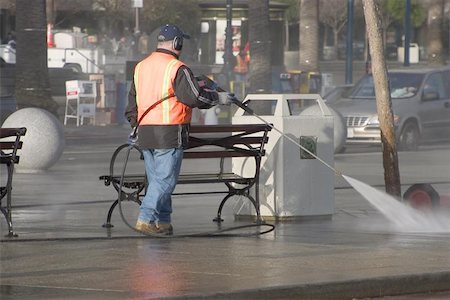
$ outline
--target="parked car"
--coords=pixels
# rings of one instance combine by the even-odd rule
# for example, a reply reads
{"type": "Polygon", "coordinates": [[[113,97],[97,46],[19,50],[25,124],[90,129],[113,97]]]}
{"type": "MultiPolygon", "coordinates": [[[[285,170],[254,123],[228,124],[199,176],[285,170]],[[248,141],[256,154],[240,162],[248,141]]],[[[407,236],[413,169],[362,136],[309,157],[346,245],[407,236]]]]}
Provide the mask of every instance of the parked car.
{"type": "MultiPolygon", "coordinates": [[[[412,69],[392,70],[388,72],[396,136],[399,149],[409,151],[417,149],[420,143],[428,141],[435,141],[450,140],[450,67],[442,67],[435,69],[412,69]]],[[[331,105],[345,117],[347,128],[347,143],[381,143],[380,130],[377,112],[373,77],[368,73],[344,96],[331,105]]]]}

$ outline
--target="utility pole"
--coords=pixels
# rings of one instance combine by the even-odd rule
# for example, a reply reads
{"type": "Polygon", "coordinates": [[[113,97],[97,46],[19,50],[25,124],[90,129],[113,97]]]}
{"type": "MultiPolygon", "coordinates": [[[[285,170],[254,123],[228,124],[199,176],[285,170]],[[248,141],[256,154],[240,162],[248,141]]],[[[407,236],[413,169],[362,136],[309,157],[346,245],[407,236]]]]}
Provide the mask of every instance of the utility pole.
{"type": "Polygon", "coordinates": [[[134,32],[137,33],[140,31],[139,22],[139,9],[143,7],[143,0],[132,0],[132,7],[135,8],[135,27],[134,32]]]}
{"type": "Polygon", "coordinates": [[[229,91],[230,87],[230,82],[232,79],[232,61],[233,57],[232,44],[233,44],[232,37],[232,7],[233,5],[232,0],[227,0],[226,7],[226,20],[227,22],[225,34],[225,41],[224,64],[224,70],[226,74],[228,89],[229,91]]]}
{"type": "Polygon", "coordinates": [[[352,75],[353,67],[353,14],[354,0],[348,0],[347,3],[347,28],[346,51],[346,62],[345,83],[350,85],[353,81],[353,73],[352,75]]]}
{"type": "Polygon", "coordinates": [[[404,36],[405,36],[404,41],[404,66],[410,66],[410,50],[411,30],[411,0],[405,0],[405,14],[404,25],[405,29],[404,36]]]}

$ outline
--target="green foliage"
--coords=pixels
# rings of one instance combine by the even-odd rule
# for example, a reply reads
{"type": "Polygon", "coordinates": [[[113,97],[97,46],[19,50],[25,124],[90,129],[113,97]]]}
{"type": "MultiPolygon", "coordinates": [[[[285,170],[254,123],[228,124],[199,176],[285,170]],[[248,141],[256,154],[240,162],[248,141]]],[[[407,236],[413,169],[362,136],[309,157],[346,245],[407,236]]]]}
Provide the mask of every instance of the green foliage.
{"type": "MultiPolygon", "coordinates": [[[[404,19],[405,15],[405,0],[384,0],[384,7],[387,11],[392,17],[394,19],[400,23],[402,23],[404,19]]],[[[423,6],[423,1],[417,0],[411,0],[411,23],[413,27],[417,27],[421,26],[426,19],[426,14],[425,10],[423,6]]]]}
{"type": "Polygon", "coordinates": [[[277,2],[284,3],[289,5],[288,9],[286,11],[286,17],[289,24],[298,23],[299,21],[299,0],[277,0],[277,2]]]}
{"type": "Polygon", "coordinates": [[[184,31],[194,36],[199,32],[200,16],[200,12],[198,2],[197,0],[172,0],[168,1],[154,0],[144,0],[144,6],[141,13],[142,23],[142,30],[150,34],[154,30],[166,23],[176,24],[178,26],[184,31]]]}

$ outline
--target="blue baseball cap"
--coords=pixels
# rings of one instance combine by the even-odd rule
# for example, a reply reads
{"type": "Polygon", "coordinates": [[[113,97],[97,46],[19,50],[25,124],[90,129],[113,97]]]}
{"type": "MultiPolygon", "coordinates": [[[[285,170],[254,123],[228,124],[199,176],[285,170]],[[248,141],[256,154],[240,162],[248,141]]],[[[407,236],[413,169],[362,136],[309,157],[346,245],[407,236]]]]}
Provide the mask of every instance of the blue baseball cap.
{"type": "Polygon", "coordinates": [[[181,37],[187,39],[191,38],[190,37],[190,36],[182,31],[176,26],[171,24],[167,24],[163,26],[162,26],[157,38],[159,42],[174,40],[176,36],[177,37],[181,37]]]}

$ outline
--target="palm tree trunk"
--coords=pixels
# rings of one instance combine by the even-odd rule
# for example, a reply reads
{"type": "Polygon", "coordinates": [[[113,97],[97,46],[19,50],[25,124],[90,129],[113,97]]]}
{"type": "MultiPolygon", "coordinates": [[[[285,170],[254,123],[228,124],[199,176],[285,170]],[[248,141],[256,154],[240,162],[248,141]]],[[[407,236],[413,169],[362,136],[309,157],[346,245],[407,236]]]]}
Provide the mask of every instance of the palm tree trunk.
{"type": "Polygon", "coordinates": [[[271,75],[271,48],[269,21],[269,0],[248,0],[249,16],[249,31],[250,49],[249,90],[252,93],[271,93],[272,88],[271,75]]]}
{"type": "Polygon", "coordinates": [[[386,192],[397,197],[401,197],[401,191],[400,178],[398,164],[398,157],[394,127],[394,121],[388,81],[386,62],[384,57],[383,30],[381,24],[380,10],[378,6],[378,2],[371,0],[363,0],[364,12],[366,23],[370,53],[372,61],[372,70],[374,81],[378,117],[380,124],[381,136],[383,151],[383,161],[386,192]]]}
{"type": "Polygon", "coordinates": [[[16,72],[15,93],[17,104],[19,108],[30,107],[36,107],[45,109],[56,115],[58,106],[56,102],[52,99],[51,94],[47,64],[46,19],[46,0],[16,0],[16,22],[17,40],[16,53],[17,57],[16,64],[16,72]]]}
{"type": "Polygon", "coordinates": [[[339,37],[339,33],[337,29],[336,28],[334,29],[333,30],[334,43],[333,48],[333,59],[338,59],[339,57],[338,52],[339,54],[339,43],[338,45],[339,37]]]}
{"type": "Polygon", "coordinates": [[[319,5],[319,0],[300,0],[299,10],[300,8],[299,17],[300,22],[299,35],[299,66],[301,71],[306,72],[314,72],[318,71],[319,49],[318,27],[319,5]]]}
{"type": "Polygon", "coordinates": [[[444,30],[444,6],[445,0],[430,0],[429,3],[427,26],[428,31],[427,38],[427,56],[428,64],[436,65],[441,65],[445,63],[443,42],[444,38],[443,34],[444,30]]]}

